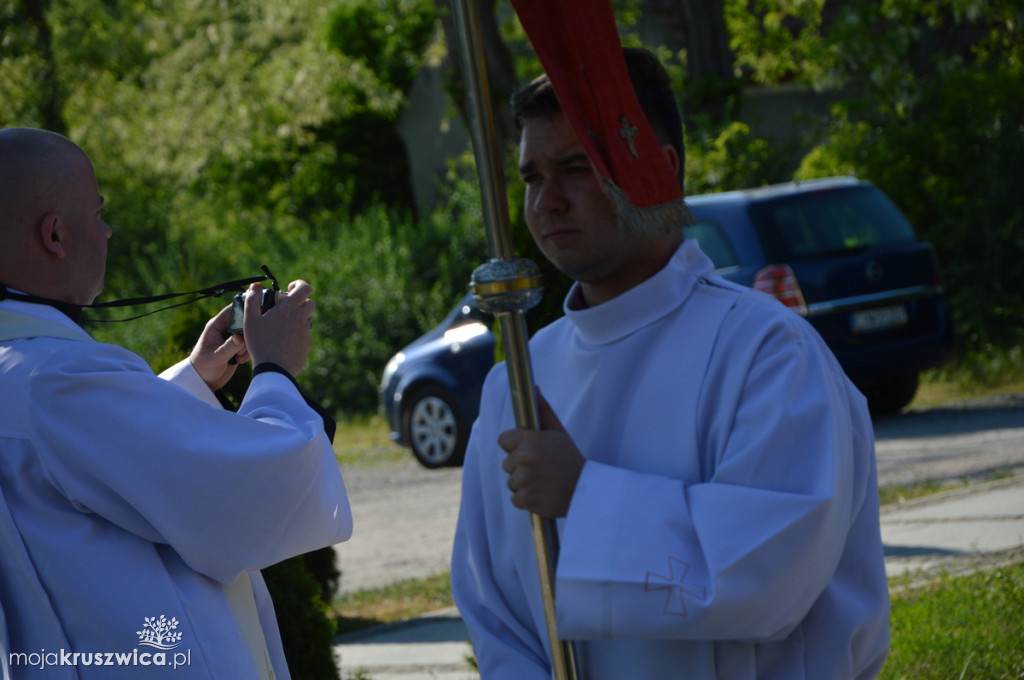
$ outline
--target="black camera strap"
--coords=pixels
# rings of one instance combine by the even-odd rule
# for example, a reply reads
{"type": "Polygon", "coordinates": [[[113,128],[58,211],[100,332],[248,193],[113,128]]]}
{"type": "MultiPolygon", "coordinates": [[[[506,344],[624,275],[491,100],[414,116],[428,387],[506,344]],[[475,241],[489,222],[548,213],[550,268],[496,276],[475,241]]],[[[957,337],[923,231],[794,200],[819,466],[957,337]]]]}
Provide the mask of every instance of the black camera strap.
{"type": "Polygon", "coordinates": [[[192,296],[190,299],[127,318],[102,320],[90,319],[90,323],[117,323],[131,321],[162,311],[186,305],[206,298],[221,297],[227,293],[243,290],[253,283],[265,281],[269,278],[277,284],[276,280],[264,264],[264,276],[252,277],[225,282],[198,290],[142,297],[136,297],[106,302],[82,305],[14,292],[0,284],[0,300],[8,299],[37,304],[50,305],[74,319],[79,319],[82,309],[98,309],[134,306],[153,303],[186,296],[192,296]]]}
{"type": "MultiPolygon", "coordinates": [[[[265,275],[230,281],[198,290],[152,296],[127,298],[120,300],[84,305],[80,305],[11,291],[4,285],[0,283],[0,301],[8,299],[37,304],[43,304],[54,307],[77,322],[83,309],[88,308],[94,309],[126,307],[153,303],[185,296],[194,296],[187,300],[124,319],[100,320],[89,320],[94,323],[109,323],[130,321],[158,312],[189,304],[205,298],[220,297],[229,292],[242,291],[252,284],[270,279],[276,292],[280,290],[278,281],[266,265],[261,265],[265,275]]],[[[322,419],[325,432],[333,444],[336,427],[336,423],[322,406],[304,393],[293,376],[284,369],[274,364],[265,363],[255,368],[252,375],[269,371],[281,373],[293,382],[304,400],[322,419]]],[[[224,408],[231,410],[237,410],[221,389],[214,392],[224,408]]]]}

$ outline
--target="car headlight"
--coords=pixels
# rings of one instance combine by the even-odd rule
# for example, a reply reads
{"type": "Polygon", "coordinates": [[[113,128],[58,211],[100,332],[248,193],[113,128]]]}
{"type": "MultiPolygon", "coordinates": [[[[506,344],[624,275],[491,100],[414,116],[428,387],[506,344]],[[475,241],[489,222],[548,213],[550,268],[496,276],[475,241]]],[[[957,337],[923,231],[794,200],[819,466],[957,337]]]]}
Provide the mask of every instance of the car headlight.
{"type": "Polygon", "coordinates": [[[386,387],[389,383],[400,365],[406,358],[403,352],[399,352],[391,358],[385,367],[381,382],[382,388],[386,387]]]}

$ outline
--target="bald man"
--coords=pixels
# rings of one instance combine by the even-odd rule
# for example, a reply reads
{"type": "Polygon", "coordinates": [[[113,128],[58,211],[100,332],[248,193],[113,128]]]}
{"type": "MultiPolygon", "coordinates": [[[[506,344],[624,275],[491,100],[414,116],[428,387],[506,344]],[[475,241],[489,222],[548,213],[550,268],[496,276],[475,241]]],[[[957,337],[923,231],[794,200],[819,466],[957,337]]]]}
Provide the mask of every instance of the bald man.
{"type": "Polygon", "coordinates": [[[77,312],[102,291],[111,228],[102,217],[104,203],[89,157],[69,139],[40,129],[0,129],[0,436],[0,675],[5,678],[289,678],[273,608],[259,570],[291,556],[347,540],[353,526],[345,488],[320,416],[307,405],[294,381],[306,362],[313,305],[310,286],[300,279],[266,315],[259,314],[260,286],[255,283],[246,296],[244,337],[228,334],[229,307],[208,322],[191,356],[157,377],[143,359],[120,347],[96,342],[77,324],[77,312]],[[253,380],[237,412],[223,410],[216,395],[238,367],[231,359],[253,360],[253,380]]]}

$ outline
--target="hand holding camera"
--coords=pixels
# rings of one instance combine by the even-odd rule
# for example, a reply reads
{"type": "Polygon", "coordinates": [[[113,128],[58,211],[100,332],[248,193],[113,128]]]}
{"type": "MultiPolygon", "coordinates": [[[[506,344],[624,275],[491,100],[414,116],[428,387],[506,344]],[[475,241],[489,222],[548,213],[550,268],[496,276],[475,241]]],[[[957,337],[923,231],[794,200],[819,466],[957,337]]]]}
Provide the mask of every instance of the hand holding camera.
{"type": "Polygon", "coordinates": [[[263,270],[272,281],[272,287],[265,289],[258,283],[252,284],[248,290],[235,296],[231,304],[208,322],[190,356],[193,367],[214,392],[224,386],[233,375],[238,364],[253,359],[254,366],[263,363],[277,364],[295,376],[304,368],[310,346],[311,318],[315,305],[309,298],[313,288],[303,280],[292,281],[287,292],[282,292],[276,279],[264,265],[263,270]]]}
{"type": "Polygon", "coordinates": [[[286,293],[265,289],[258,283],[252,284],[243,297],[242,305],[243,313],[242,333],[247,351],[254,365],[266,362],[277,364],[288,371],[293,376],[297,376],[305,366],[310,346],[310,332],[315,304],[310,298],[312,287],[302,279],[291,282],[286,293]],[[267,306],[268,292],[275,301],[267,306]]]}
{"type": "Polygon", "coordinates": [[[227,384],[240,364],[245,364],[252,357],[254,366],[265,363],[276,364],[296,377],[305,366],[309,348],[309,330],[312,326],[313,301],[308,298],[313,289],[302,280],[292,282],[285,294],[265,265],[262,269],[273,283],[271,288],[265,290],[260,284],[252,284],[247,292],[236,295],[231,302],[209,321],[189,357],[199,376],[215,391],[227,384]]]}

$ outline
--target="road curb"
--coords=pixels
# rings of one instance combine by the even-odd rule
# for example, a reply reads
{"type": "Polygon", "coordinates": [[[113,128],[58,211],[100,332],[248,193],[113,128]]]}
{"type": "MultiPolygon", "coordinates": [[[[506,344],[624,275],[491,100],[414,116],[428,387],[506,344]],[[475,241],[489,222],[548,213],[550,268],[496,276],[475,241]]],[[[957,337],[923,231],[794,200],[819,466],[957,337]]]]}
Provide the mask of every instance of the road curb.
{"type": "Polygon", "coordinates": [[[964,497],[997,490],[1007,486],[1024,485],[1024,468],[1012,468],[1009,472],[1011,476],[1005,478],[988,481],[972,482],[965,486],[959,487],[951,486],[949,490],[938,491],[928,495],[897,502],[890,503],[880,506],[880,517],[884,521],[886,516],[895,513],[930,505],[945,503],[964,497]]]}

